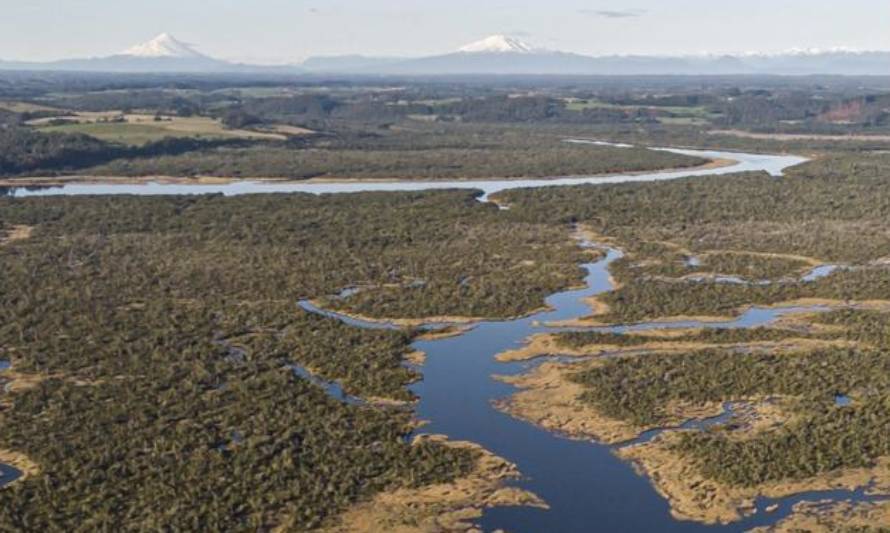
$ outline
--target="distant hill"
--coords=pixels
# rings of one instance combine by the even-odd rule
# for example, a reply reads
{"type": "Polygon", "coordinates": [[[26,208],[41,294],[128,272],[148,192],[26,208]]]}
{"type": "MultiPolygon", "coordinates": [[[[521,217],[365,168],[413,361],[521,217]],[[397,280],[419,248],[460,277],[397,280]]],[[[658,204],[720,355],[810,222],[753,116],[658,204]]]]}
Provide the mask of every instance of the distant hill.
{"type": "Polygon", "coordinates": [[[389,68],[387,67],[407,61],[405,58],[381,57],[373,57],[358,55],[345,55],[341,56],[323,56],[313,57],[308,59],[302,63],[301,67],[309,71],[331,73],[372,71],[389,68]]]}

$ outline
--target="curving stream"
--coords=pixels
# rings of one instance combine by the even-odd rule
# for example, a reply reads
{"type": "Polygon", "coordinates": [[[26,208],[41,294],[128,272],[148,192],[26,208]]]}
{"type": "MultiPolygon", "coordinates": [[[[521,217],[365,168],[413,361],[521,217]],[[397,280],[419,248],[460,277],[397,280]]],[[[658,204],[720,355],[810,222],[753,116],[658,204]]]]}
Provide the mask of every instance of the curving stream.
{"type": "MultiPolygon", "coordinates": [[[[416,409],[419,418],[428,422],[421,433],[444,434],[454,440],[470,440],[517,464],[524,477],[512,484],[541,496],[551,507],[550,511],[529,507],[502,507],[486,510],[480,525],[487,531],[503,529],[513,532],[568,531],[742,531],[758,526],[769,525],[789,515],[796,503],[803,501],[837,500],[876,501],[882,498],[866,495],[867,489],[808,492],[777,500],[762,498],[757,501],[757,513],[742,521],[721,527],[674,520],[667,503],[633,467],[613,454],[615,447],[590,441],[567,439],[497,410],[492,403],[515,393],[515,388],[492,377],[496,375],[513,375],[527,372],[536,362],[500,363],[494,357],[503,351],[521,347],[531,334],[566,330],[545,324],[587,316],[592,312],[582,299],[611,290],[607,266],[622,255],[616,250],[608,249],[605,259],[584,266],[588,273],[585,288],[555,294],[546,300],[551,309],[518,320],[480,322],[462,335],[436,340],[420,340],[412,346],[428,355],[423,368],[423,380],[410,388],[420,399],[416,409]]],[[[620,333],[634,330],[682,328],[748,328],[768,325],[784,315],[821,310],[817,307],[754,308],[734,320],[723,322],[656,322],[582,329],[620,333]]],[[[647,442],[663,432],[679,429],[702,429],[729,421],[740,404],[726,403],[724,414],[710,419],[690,421],[679,427],[649,431],[623,446],[647,442]]],[[[359,321],[324,310],[324,316],[339,318],[357,327],[394,327],[388,324],[359,321]]],[[[304,310],[319,310],[304,304],[304,310]]]]}
{"type": "MultiPolygon", "coordinates": [[[[712,159],[735,160],[738,164],[717,168],[684,169],[643,173],[596,176],[559,177],[535,179],[508,179],[397,181],[348,181],[326,182],[309,180],[297,182],[275,181],[238,181],[222,184],[186,184],[153,182],[140,184],[88,183],[72,183],[59,186],[13,187],[7,189],[5,193],[17,197],[65,195],[186,195],[218,193],[228,196],[261,193],[301,192],[315,194],[375,191],[413,191],[437,189],[477,189],[483,192],[481,200],[485,201],[491,194],[508,189],[538,187],[547,187],[586,184],[607,184],[671,180],[686,177],[716,175],[748,171],[765,171],[775,176],[780,176],[785,168],[805,162],[806,158],[789,155],[769,155],[668,148],[654,148],[657,150],[712,159]]],[[[597,145],[603,142],[593,140],[573,139],[568,142],[597,145]]]]}
{"type": "MultiPolygon", "coordinates": [[[[667,502],[656,493],[650,482],[613,453],[614,447],[565,438],[504,414],[493,407],[493,401],[510,396],[516,389],[491,376],[524,373],[536,362],[500,363],[495,360],[497,353],[521,347],[529,335],[564,329],[545,325],[587,316],[591,312],[581,299],[611,290],[607,267],[622,254],[610,249],[604,259],[587,265],[586,288],[555,294],[547,299],[550,310],[517,320],[480,322],[458,336],[416,342],[413,347],[428,354],[423,369],[424,379],[410,387],[420,399],[416,408],[419,418],[429,421],[422,432],[444,434],[454,440],[470,440],[517,464],[524,477],[513,484],[541,496],[550,506],[550,510],[522,507],[487,509],[480,523],[485,530],[505,529],[514,532],[565,531],[737,531],[774,523],[789,514],[795,502],[827,499],[871,500],[865,490],[804,493],[778,501],[758,500],[758,512],[744,521],[726,526],[709,526],[672,519],[667,502]],[[776,503],[779,508],[770,514],[762,511],[776,503]]],[[[228,195],[281,192],[340,193],[367,191],[412,191],[432,189],[477,189],[483,191],[482,202],[495,192],[514,188],[657,181],[696,176],[722,175],[742,171],[764,171],[779,177],[785,168],[807,161],[802,157],[664,148],[665,151],[715,159],[733,159],[738,163],[727,167],[606,176],[519,180],[411,181],[375,182],[285,182],[239,181],[227,184],[201,185],[152,183],[144,184],[68,184],[56,187],[11,188],[4,192],[16,197],[62,195],[175,195],[217,193],[228,195]]],[[[699,327],[712,328],[745,328],[766,325],[785,315],[819,308],[752,308],[736,319],[725,323],[659,322],[592,329],[619,333],[632,330],[699,327]]],[[[340,319],[355,327],[394,328],[398,326],[352,319],[300,302],[305,310],[340,319]]],[[[684,429],[704,428],[729,420],[736,406],[728,403],[721,417],[684,423],[684,429]]],[[[335,398],[348,403],[360,403],[329,382],[317,382],[335,398]]],[[[16,479],[20,472],[0,463],[0,487],[16,479]]],[[[663,429],[640,435],[640,439],[654,439],[663,429]]],[[[577,139],[571,142],[597,144],[601,141],[577,139]]],[[[300,375],[307,373],[300,367],[291,367],[300,375]]]]}
{"type": "MultiPolygon", "coordinates": [[[[17,480],[22,477],[23,472],[9,465],[0,463],[0,488],[1,488],[17,480]]],[[[0,360],[0,382],[3,386],[3,390],[5,393],[7,382],[6,384],[2,378],[2,372],[9,369],[11,365],[10,361],[6,360],[0,360]]]]}

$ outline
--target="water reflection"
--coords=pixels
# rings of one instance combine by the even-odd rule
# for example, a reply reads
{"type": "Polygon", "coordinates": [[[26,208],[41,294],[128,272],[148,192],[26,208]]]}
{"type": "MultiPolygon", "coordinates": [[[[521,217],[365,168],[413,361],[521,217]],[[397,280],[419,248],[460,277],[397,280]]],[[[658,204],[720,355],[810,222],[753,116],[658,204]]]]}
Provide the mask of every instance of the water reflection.
{"type": "MultiPolygon", "coordinates": [[[[420,399],[416,409],[417,417],[428,422],[422,432],[448,435],[451,439],[473,441],[517,464],[525,478],[510,484],[540,495],[551,507],[550,511],[527,507],[500,507],[486,510],[480,524],[487,530],[502,529],[515,532],[564,531],[665,531],[669,532],[740,531],[771,524],[791,514],[794,503],[828,497],[876,502],[880,497],[868,495],[863,490],[802,493],[785,499],[758,499],[757,513],[735,524],[714,526],[674,520],[668,504],[632,466],[615,456],[613,447],[589,441],[568,439],[514,418],[496,409],[493,403],[516,392],[514,387],[491,377],[495,375],[515,375],[526,372],[535,362],[499,363],[494,357],[503,351],[519,348],[531,334],[563,330],[545,324],[587,316],[591,311],[583,299],[611,290],[608,266],[622,256],[618,250],[607,249],[604,259],[586,265],[586,288],[554,294],[546,300],[551,309],[519,320],[481,322],[459,336],[414,342],[414,347],[427,354],[422,380],[410,388],[420,399]]],[[[736,319],[723,322],[655,322],[588,329],[618,333],[642,330],[697,327],[718,328],[748,328],[768,325],[788,314],[819,311],[821,307],[788,307],[784,308],[751,308],[736,319]]],[[[728,422],[742,404],[728,403],[718,417],[689,421],[680,427],[687,430],[703,430],[728,422]]],[[[643,434],[635,443],[643,443],[666,431],[661,429],[643,434]]],[[[330,312],[324,314],[361,327],[362,322],[330,312]]],[[[370,322],[371,327],[392,327],[370,322]]],[[[581,242],[585,248],[596,245],[581,242]]]]}
{"type": "MultiPolygon", "coordinates": [[[[0,487],[3,487],[19,479],[23,476],[23,472],[9,465],[0,463],[0,487]]],[[[11,362],[7,360],[0,360],[0,372],[8,370],[11,366],[11,362]]],[[[4,384],[4,392],[6,389],[6,384],[4,384]]],[[[0,379],[0,383],[4,382],[0,379]]]]}
{"type": "MultiPolygon", "coordinates": [[[[97,184],[75,183],[46,187],[19,187],[11,189],[11,195],[18,197],[66,195],[187,195],[220,193],[227,196],[262,193],[288,193],[301,192],[314,194],[337,193],[349,193],[367,191],[414,191],[440,189],[474,189],[483,191],[480,200],[485,201],[493,193],[509,189],[537,187],[548,187],[587,184],[608,184],[670,180],[686,177],[720,175],[737,172],[764,171],[779,177],[784,169],[806,161],[806,158],[786,155],[770,155],[687,149],[656,148],[656,150],[710,159],[731,159],[737,161],[735,165],[718,168],[705,168],[603,176],[558,177],[535,179],[492,179],[376,182],[361,181],[325,182],[311,181],[293,182],[271,181],[237,181],[221,184],[148,183],[142,184],[97,184]]],[[[597,143],[601,141],[571,140],[577,143],[597,143]]]]}

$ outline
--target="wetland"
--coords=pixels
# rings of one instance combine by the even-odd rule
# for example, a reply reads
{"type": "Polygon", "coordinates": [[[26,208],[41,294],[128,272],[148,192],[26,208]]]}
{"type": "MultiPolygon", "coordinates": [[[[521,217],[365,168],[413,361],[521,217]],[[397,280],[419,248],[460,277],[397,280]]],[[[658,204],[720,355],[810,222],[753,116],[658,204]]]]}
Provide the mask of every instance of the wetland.
{"type": "MultiPolygon", "coordinates": [[[[635,95],[640,89],[598,87],[596,97],[579,97],[587,81],[575,87],[547,86],[530,95],[518,89],[445,84],[394,88],[311,88],[302,93],[240,90],[55,90],[0,106],[3,188],[0,207],[0,524],[5,529],[147,529],[405,531],[469,530],[640,531],[830,530],[885,521],[890,505],[889,384],[890,316],[890,191],[880,120],[863,115],[844,127],[876,130],[826,144],[835,125],[804,120],[795,132],[779,118],[861,98],[857,88],[830,81],[805,103],[781,84],[768,85],[768,96],[713,84],[686,105],[635,95]],[[776,135],[726,135],[775,120],[776,135]]],[[[872,110],[870,96],[854,109],[872,110]]]]}

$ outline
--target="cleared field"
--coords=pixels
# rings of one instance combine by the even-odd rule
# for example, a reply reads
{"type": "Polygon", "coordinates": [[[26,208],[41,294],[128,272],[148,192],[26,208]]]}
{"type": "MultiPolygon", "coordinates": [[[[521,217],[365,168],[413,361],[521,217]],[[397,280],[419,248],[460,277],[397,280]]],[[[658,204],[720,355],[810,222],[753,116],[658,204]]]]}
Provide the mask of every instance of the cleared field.
{"type": "Polygon", "coordinates": [[[287,135],[297,136],[300,135],[308,135],[316,132],[312,130],[296,126],[281,124],[262,127],[263,131],[258,133],[272,132],[287,135]]]}
{"type": "Polygon", "coordinates": [[[287,134],[299,134],[291,131],[274,133],[226,129],[222,123],[209,117],[162,117],[157,121],[153,115],[102,113],[78,113],[76,117],[71,117],[70,124],[41,125],[48,124],[46,120],[35,121],[32,125],[38,126],[43,132],[83,133],[102,140],[131,145],[141,145],[168,137],[227,138],[238,138],[284,140],[287,134]]]}
{"type": "MultiPolygon", "coordinates": [[[[85,124],[111,121],[115,119],[125,119],[124,115],[118,111],[103,111],[101,112],[67,112],[71,114],[64,115],[44,117],[33,119],[26,122],[27,125],[36,127],[49,126],[60,121],[64,121],[73,124],[85,124]]],[[[65,112],[64,110],[47,108],[46,110],[65,112]]]]}
{"type": "Polygon", "coordinates": [[[582,111],[588,109],[617,109],[626,110],[647,109],[658,110],[679,115],[707,117],[711,114],[705,107],[699,106],[670,106],[648,105],[624,105],[614,104],[592,99],[588,100],[574,99],[565,100],[567,109],[574,111],[582,111]]]}
{"type": "Polygon", "coordinates": [[[710,123],[707,119],[703,118],[689,117],[660,117],[658,120],[661,124],[681,126],[704,126],[710,123]]]}
{"type": "Polygon", "coordinates": [[[16,113],[22,113],[46,111],[60,111],[56,108],[50,107],[32,103],[31,102],[13,101],[0,101],[0,109],[7,110],[16,113]]]}
{"type": "Polygon", "coordinates": [[[642,110],[659,112],[658,122],[666,125],[695,126],[708,125],[713,118],[718,116],[702,106],[666,106],[644,105],[621,105],[604,102],[593,99],[588,100],[580,99],[566,99],[566,110],[578,112],[596,109],[605,109],[629,112],[635,112],[642,110]],[[666,113],[673,116],[664,116],[666,113]]]}

